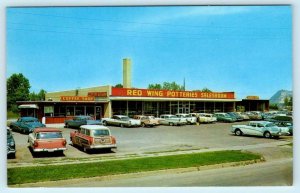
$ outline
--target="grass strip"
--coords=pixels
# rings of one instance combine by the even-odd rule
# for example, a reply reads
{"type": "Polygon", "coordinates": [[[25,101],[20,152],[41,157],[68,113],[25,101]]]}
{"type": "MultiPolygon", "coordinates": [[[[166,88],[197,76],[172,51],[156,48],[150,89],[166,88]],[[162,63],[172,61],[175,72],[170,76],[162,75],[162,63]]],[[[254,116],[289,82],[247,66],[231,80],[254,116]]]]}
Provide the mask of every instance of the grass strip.
{"type": "Polygon", "coordinates": [[[46,181],[52,181],[69,179],[112,175],[117,174],[133,173],[138,172],[159,170],[192,167],[225,163],[260,159],[262,157],[256,154],[238,151],[218,151],[214,152],[196,153],[191,154],[175,155],[141,158],[122,160],[117,160],[101,162],[85,163],[61,165],[38,166],[28,167],[8,168],[8,185],[27,183],[46,181]]]}

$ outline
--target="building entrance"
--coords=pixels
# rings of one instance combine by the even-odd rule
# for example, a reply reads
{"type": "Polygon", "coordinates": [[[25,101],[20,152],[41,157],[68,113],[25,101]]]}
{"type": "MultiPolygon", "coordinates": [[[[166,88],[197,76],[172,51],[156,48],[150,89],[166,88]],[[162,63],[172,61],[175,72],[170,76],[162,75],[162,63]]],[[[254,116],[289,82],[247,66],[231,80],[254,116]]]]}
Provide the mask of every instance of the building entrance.
{"type": "Polygon", "coordinates": [[[96,120],[100,120],[102,117],[102,110],[101,106],[96,106],[95,109],[96,120]]]}

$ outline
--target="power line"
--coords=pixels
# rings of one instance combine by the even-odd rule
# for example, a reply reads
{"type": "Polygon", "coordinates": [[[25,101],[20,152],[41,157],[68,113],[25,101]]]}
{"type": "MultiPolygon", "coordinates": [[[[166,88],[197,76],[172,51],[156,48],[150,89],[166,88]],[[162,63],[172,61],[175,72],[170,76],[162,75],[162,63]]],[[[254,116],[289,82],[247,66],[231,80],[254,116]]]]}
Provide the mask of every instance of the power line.
{"type": "MultiPolygon", "coordinates": [[[[197,33],[172,33],[158,32],[154,32],[146,31],[148,32],[142,31],[124,30],[108,29],[100,28],[96,28],[78,27],[63,26],[55,25],[47,25],[33,24],[29,23],[11,22],[7,22],[10,24],[22,25],[42,27],[49,27],[54,28],[52,27],[59,28],[75,29],[92,30],[107,31],[112,32],[112,31],[116,32],[135,33],[139,34],[142,33],[150,34],[152,33],[157,34],[174,35],[196,36],[198,35],[203,36],[203,34],[197,33]]],[[[222,34],[214,34],[216,36],[222,34]]],[[[212,34],[209,34],[211,38],[211,36],[212,34]]],[[[262,37],[264,36],[259,36],[262,37]]],[[[245,35],[247,35],[246,33],[245,35]]]]}
{"type": "Polygon", "coordinates": [[[156,36],[141,36],[127,35],[123,35],[125,34],[120,35],[97,33],[85,33],[67,32],[51,30],[43,30],[29,29],[15,28],[11,28],[9,27],[7,28],[8,30],[23,31],[41,32],[50,33],[71,34],[78,35],[87,35],[100,36],[98,35],[105,36],[123,37],[134,38],[161,38],[166,39],[164,38],[181,39],[215,39],[215,40],[227,38],[237,39],[241,39],[245,38],[250,39],[260,39],[264,40],[271,39],[286,39],[283,37],[269,37],[271,36],[262,37],[248,36],[250,37],[242,36],[231,36],[233,37],[227,36],[222,36],[214,37],[210,36],[204,37],[174,37],[160,36],[162,37],[156,36]]]}
{"type": "Polygon", "coordinates": [[[236,29],[253,29],[266,30],[275,29],[286,30],[291,29],[287,27],[273,28],[267,27],[269,28],[254,27],[250,27],[230,26],[203,26],[185,25],[181,25],[183,24],[178,25],[162,23],[144,22],[138,22],[122,20],[117,20],[101,19],[91,18],[75,17],[58,15],[46,14],[35,13],[23,12],[13,12],[16,14],[35,15],[47,17],[53,17],[70,19],[85,20],[95,21],[106,22],[123,23],[132,24],[151,25],[161,26],[178,27],[200,28],[222,28],[227,29],[225,28],[231,29],[229,28],[236,29]]]}

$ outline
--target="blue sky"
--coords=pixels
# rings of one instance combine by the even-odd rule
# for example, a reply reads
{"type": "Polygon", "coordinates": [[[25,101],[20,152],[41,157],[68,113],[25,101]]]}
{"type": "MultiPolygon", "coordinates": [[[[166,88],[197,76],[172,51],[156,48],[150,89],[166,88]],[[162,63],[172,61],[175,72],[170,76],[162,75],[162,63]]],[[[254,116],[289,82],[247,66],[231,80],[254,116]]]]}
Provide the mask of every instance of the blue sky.
{"type": "Polygon", "coordinates": [[[257,95],[264,99],[268,99],[280,89],[292,90],[292,14],[290,6],[166,6],[162,7],[107,7],[7,8],[7,56],[7,77],[14,73],[22,73],[29,79],[32,91],[37,92],[44,88],[47,92],[104,85],[114,85],[122,82],[122,59],[128,57],[132,59],[133,67],[132,87],[145,88],[151,83],[176,82],[182,84],[185,77],[186,90],[201,89],[205,87],[217,92],[228,91],[234,91],[238,99],[244,98],[249,95],[257,95]]]}

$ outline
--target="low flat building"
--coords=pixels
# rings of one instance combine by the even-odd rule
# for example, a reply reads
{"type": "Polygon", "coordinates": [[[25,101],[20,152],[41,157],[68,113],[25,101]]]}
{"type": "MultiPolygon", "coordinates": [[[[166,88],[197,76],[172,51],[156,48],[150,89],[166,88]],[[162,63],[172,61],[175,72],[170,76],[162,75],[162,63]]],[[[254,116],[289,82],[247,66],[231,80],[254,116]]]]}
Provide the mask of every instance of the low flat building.
{"type": "Polygon", "coordinates": [[[234,92],[209,92],[187,91],[161,90],[142,89],[132,88],[117,88],[110,86],[101,86],[95,87],[47,93],[44,101],[18,101],[17,104],[19,105],[21,116],[33,116],[42,119],[42,117],[46,117],[46,123],[62,123],[66,120],[70,119],[75,116],[82,115],[88,115],[98,119],[105,117],[110,117],[115,114],[122,114],[132,117],[139,114],[145,114],[157,116],[164,114],[189,113],[196,112],[214,113],[215,112],[230,112],[240,110],[237,108],[241,107],[246,111],[268,111],[269,104],[269,100],[250,99],[236,100],[234,92]]]}

